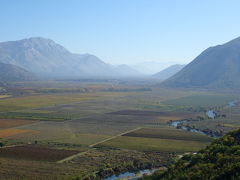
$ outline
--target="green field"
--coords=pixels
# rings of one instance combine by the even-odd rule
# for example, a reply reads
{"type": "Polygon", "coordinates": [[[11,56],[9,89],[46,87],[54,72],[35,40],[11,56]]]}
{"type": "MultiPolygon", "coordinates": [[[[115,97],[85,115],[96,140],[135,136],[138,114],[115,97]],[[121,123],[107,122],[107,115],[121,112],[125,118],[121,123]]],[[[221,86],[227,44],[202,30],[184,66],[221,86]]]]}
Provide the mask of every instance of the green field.
{"type": "Polygon", "coordinates": [[[97,147],[111,147],[123,149],[129,149],[143,151],[150,151],[171,152],[192,152],[197,151],[202,148],[209,144],[212,140],[212,138],[203,135],[185,131],[172,128],[164,127],[166,128],[143,128],[123,135],[97,145],[97,147]]]}
{"type": "Polygon", "coordinates": [[[231,95],[191,95],[193,96],[188,96],[175,99],[164,101],[163,103],[167,105],[182,106],[199,107],[199,106],[206,107],[213,107],[218,106],[227,105],[227,103],[236,99],[238,97],[231,95]]]}
{"type": "Polygon", "coordinates": [[[133,137],[121,136],[123,137],[118,137],[112,140],[103,143],[99,145],[96,146],[99,147],[111,147],[124,149],[128,149],[144,151],[150,151],[171,152],[195,152],[207,146],[210,143],[195,141],[176,140],[174,139],[147,138],[137,137],[133,137]]]}
{"type": "Polygon", "coordinates": [[[71,150],[76,150],[83,153],[68,161],[62,163],[38,161],[34,160],[16,159],[5,157],[0,158],[1,167],[0,172],[7,179],[38,179],[73,179],[77,177],[95,177],[97,172],[102,175],[116,170],[120,172],[135,168],[159,167],[171,161],[175,153],[195,152],[209,144],[212,139],[206,136],[169,127],[168,122],[172,120],[180,120],[185,119],[196,120],[198,116],[204,117],[204,121],[189,121],[188,123],[198,128],[223,129],[227,132],[235,127],[240,126],[238,119],[239,115],[239,105],[230,110],[222,108],[235,97],[218,93],[212,94],[204,92],[173,90],[160,88],[148,82],[117,82],[113,81],[101,82],[58,82],[52,81],[48,82],[29,83],[25,82],[12,84],[13,88],[8,92],[11,96],[0,99],[0,127],[3,137],[0,141],[8,145],[18,145],[37,144],[47,148],[71,150]],[[213,120],[206,118],[202,108],[216,107],[219,115],[226,114],[226,118],[219,117],[213,120]],[[10,171],[5,171],[10,168],[10,171]]]}
{"type": "Polygon", "coordinates": [[[132,132],[126,134],[123,136],[135,137],[154,138],[162,139],[179,140],[191,141],[204,142],[211,142],[212,138],[209,137],[204,135],[199,134],[177,129],[171,128],[142,128],[142,129],[132,132]]]}

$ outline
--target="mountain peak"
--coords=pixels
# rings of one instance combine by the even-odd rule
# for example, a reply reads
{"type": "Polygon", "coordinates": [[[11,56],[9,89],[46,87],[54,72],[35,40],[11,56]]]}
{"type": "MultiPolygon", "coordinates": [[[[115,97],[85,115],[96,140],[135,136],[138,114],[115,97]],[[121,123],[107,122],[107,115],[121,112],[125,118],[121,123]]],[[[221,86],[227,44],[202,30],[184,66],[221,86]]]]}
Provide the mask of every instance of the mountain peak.
{"type": "Polygon", "coordinates": [[[169,87],[189,88],[193,88],[228,89],[240,89],[240,78],[239,80],[240,72],[240,37],[223,44],[210,48],[209,48],[204,51],[189,64],[183,69],[175,75],[163,82],[162,85],[169,87]]]}
{"type": "Polygon", "coordinates": [[[54,42],[53,40],[41,37],[33,37],[25,39],[16,41],[11,41],[0,43],[0,62],[15,65],[35,74],[39,76],[48,77],[66,78],[95,77],[117,77],[125,75],[133,76],[133,73],[129,73],[126,69],[117,70],[112,66],[104,62],[94,55],[90,54],[74,54],[70,52],[62,46],[54,42]]]}

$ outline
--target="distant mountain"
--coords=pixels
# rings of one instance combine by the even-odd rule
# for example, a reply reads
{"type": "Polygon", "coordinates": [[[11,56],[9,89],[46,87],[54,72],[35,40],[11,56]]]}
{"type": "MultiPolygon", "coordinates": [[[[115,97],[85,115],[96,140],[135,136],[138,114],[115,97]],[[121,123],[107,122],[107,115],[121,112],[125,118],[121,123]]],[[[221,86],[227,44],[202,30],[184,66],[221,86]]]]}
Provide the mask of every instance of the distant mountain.
{"type": "Polygon", "coordinates": [[[162,70],[168,67],[173,64],[175,63],[173,62],[169,62],[161,61],[163,62],[151,61],[146,61],[148,62],[143,62],[135,64],[132,64],[131,67],[132,68],[136,70],[141,73],[148,75],[152,75],[157,73],[162,70]]]}
{"type": "Polygon", "coordinates": [[[227,43],[213,47],[208,48],[197,57],[189,64],[186,66],[179,72],[162,83],[163,86],[171,87],[176,88],[203,88],[220,89],[224,88],[231,89],[240,89],[240,37],[227,43]]]}
{"type": "Polygon", "coordinates": [[[184,68],[185,65],[175,64],[177,65],[173,65],[153,75],[153,77],[161,79],[165,79],[169,78],[184,68]]]}
{"type": "Polygon", "coordinates": [[[123,64],[121,65],[119,65],[115,67],[115,71],[121,74],[123,71],[126,75],[131,76],[143,76],[143,74],[131,67],[127,65],[123,64]]]}
{"type": "Polygon", "coordinates": [[[88,54],[74,54],[70,52],[62,46],[49,39],[37,37],[38,38],[33,38],[25,39],[17,41],[12,41],[0,43],[0,62],[8,64],[16,65],[36,74],[40,76],[47,77],[62,77],[66,78],[71,77],[116,77],[129,76],[129,74],[122,69],[115,70],[115,67],[109,64],[107,64],[94,55],[88,54]]]}
{"type": "Polygon", "coordinates": [[[35,79],[35,76],[31,73],[27,71],[22,68],[18,67],[17,66],[8,64],[0,63],[0,85],[5,83],[2,82],[9,81],[20,81],[31,80],[35,79]]]}

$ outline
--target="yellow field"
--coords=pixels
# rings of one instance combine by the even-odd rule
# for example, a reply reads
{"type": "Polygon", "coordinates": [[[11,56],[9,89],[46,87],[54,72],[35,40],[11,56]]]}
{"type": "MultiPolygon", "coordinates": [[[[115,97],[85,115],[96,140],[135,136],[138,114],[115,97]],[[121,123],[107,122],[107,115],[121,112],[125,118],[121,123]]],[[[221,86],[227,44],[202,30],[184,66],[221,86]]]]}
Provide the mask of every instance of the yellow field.
{"type": "Polygon", "coordinates": [[[11,97],[11,95],[0,95],[0,99],[11,97]]]}
{"type": "Polygon", "coordinates": [[[15,129],[12,128],[8,129],[0,130],[0,138],[4,138],[17,135],[25,133],[36,133],[37,131],[30,130],[20,129],[15,129]]]}
{"type": "Polygon", "coordinates": [[[124,93],[114,92],[108,93],[101,92],[97,93],[88,93],[70,94],[50,95],[45,95],[29,96],[10,98],[6,99],[2,99],[0,102],[0,111],[2,112],[6,112],[18,110],[33,108],[43,107],[48,106],[52,106],[60,104],[64,104],[78,102],[83,101],[92,100],[100,98],[116,97],[128,95],[130,93],[124,93]]]}

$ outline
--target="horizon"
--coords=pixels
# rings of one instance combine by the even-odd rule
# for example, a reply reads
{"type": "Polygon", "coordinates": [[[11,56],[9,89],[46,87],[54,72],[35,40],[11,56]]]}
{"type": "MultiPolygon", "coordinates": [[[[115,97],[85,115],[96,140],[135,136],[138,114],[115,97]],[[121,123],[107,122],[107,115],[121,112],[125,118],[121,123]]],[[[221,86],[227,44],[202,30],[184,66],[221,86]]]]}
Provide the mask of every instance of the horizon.
{"type": "Polygon", "coordinates": [[[190,62],[204,50],[211,46],[222,44],[238,37],[240,26],[236,23],[239,18],[237,12],[237,8],[240,2],[234,1],[230,1],[236,3],[220,2],[215,0],[210,2],[206,1],[197,2],[185,1],[178,2],[140,1],[124,1],[118,2],[100,1],[54,1],[49,2],[45,0],[40,2],[32,2],[28,0],[18,1],[12,0],[7,2],[1,3],[1,13],[4,14],[0,17],[2,24],[0,42],[18,40],[33,37],[41,37],[48,38],[63,46],[71,52],[82,54],[87,53],[95,55],[107,63],[114,64],[126,64],[131,65],[149,62],[155,62],[169,65],[178,64],[186,64],[190,62]]]}

